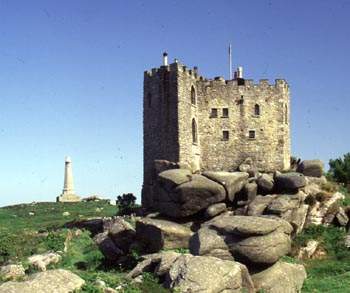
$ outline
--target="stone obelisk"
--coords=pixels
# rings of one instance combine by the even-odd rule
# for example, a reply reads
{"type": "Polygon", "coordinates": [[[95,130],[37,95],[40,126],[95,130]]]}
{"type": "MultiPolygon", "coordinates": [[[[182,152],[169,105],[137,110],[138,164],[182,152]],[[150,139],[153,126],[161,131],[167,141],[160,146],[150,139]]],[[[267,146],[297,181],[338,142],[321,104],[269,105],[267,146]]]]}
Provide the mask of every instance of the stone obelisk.
{"type": "Polygon", "coordinates": [[[71,158],[67,156],[65,159],[65,164],[64,185],[62,194],[57,198],[58,203],[59,202],[75,202],[80,201],[80,197],[75,194],[74,189],[73,180],[72,163],[71,158]]]}

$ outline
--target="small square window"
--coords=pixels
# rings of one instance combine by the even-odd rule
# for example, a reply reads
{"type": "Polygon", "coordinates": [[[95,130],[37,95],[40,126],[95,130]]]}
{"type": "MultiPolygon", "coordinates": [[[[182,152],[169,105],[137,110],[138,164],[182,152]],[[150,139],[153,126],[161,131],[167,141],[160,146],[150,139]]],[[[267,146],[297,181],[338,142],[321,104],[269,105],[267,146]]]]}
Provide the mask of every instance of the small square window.
{"type": "Polygon", "coordinates": [[[222,117],[226,118],[229,117],[229,109],[227,108],[223,108],[222,117]]]}
{"type": "Polygon", "coordinates": [[[224,130],[223,133],[223,140],[225,141],[229,140],[229,131],[224,130]]]}
{"type": "Polygon", "coordinates": [[[256,134],[255,131],[256,130],[250,130],[249,133],[249,139],[255,139],[255,135],[256,137],[255,133],[256,134]]]}
{"type": "Polygon", "coordinates": [[[210,117],[213,118],[217,118],[218,116],[218,109],[217,108],[213,108],[211,109],[211,113],[210,117]]]}

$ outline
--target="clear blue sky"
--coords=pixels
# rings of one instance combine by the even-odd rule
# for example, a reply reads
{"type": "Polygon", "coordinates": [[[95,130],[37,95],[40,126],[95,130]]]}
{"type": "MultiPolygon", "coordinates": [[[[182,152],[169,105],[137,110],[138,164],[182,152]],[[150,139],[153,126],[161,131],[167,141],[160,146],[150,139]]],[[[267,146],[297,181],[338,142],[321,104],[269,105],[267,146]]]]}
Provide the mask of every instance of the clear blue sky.
{"type": "Polygon", "coordinates": [[[292,110],[292,153],[303,158],[320,158],[325,161],[350,151],[349,117],[350,113],[350,38],[350,1],[301,0],[211,1],[98,1],[82,0],[38,1],[0,0],[0,206],[14,203],[53,200],[62,191],[65,154],[72,157],[76,192],[83,196],[97,193],[110,198],[124,192],[132,192],[139,196],[142,183],[142,103],[143,71],[160,65],[162,51],[168,51],[170,59],[177,58],[188,66],[198,66],[202,75],[209,77],[227,75],[227,43],[233,43],[234,64],[244,66],[245,77],[257,80],[261,78],[286,78],[291,86],[292,110]]]}

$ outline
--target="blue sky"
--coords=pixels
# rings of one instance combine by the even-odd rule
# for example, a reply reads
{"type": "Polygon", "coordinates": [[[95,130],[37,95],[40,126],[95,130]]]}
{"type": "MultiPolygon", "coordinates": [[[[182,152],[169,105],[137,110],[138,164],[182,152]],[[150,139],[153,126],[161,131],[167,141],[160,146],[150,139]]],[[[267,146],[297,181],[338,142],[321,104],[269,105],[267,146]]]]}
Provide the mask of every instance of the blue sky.
{"type": "Polygon", "coordinates": [[[0,0],[0,206],[24,202],[53,200],[62,191],[65,154],[72,156],[76,193],[85,196],[97,193],[111,198],[124,192],[132,192],[139,196],[142,183],[142,95],[143,71],[160,65],[162,51],[168,51],[170,60],[177,58],[188,66],[198,66],[201,74],[208,77],[227,76],[227,44],[233,43],[233,63],[244,67],[245,77],[257,80],[261,78],[286,78],[291,86],[292,153],[303,158],[319,158],[326,161],[350,151],[349,111],[350,107],[350,57],[350,1],[299,0],[213,1],[130,1],[52,0],[38,1],[0,0]]]}

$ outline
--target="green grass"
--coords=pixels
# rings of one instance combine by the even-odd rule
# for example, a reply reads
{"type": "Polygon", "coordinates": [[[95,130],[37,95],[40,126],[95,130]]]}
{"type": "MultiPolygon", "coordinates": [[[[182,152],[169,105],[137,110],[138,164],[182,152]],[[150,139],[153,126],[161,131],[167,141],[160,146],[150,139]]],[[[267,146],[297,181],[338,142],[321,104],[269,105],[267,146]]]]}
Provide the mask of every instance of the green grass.
{"type": "MultiPolygon", "coordinates": [[[[126,272],[119,268],[112,268],[104,266],[104,257],[90,236],[90,232],[84,230],[78,233],[75,229],[70,230],[62,228],[65,223],[75,220],[93,217],[112,216],[117,214],[117,207],[109,205],[105,200],[98,202],[64,203],[48,203],[24,204],[0,208],[0,265],[9,261],[14,262],[20,262],[25,266],[28,275],[36,271],[29,266],[26,260],[30,256],[34,254],[50,251],[63,251],[66,238],[68,234],[73,235],[69,243],[67,252],[63,254],[62,260],[57,264],[51,266],[47,269],[61,268],[69,270],[75,273],[84,279],[86,283],[81,290],[75,293],[101,293],[104,291],[95,285],[97,279],[104,281],[109,286],[113,288],[122,285],[123,288],[121,292],[130,293],[137,293],[170,292],[161,286],[155,278],[149,274],[145,274],[142,283],[138,284],[132,284],[126,277],[126,272]],[[63,216],[63,212],[69,212],[70,216],[63,216]],[[103,208],[101,212],[96,212],[96,208],[103,208]],[[35,214],[32,216],[28,215],[31,212],[35,214]]],[[[2,281],[0,278],[0,285],[2,281]]]]}
{"type": "MultiPolygon", "coordinates": [[[[308,240],[314,239],[320,241],[320,244],[327,253],[327,257],[324,259],[316,259],[304,261],[308,276],[303,287],[302,292],[350,292],[350,250],[344,246],[344,237],[346,233],[345,229],[331,226],[330,227],[318,226],[311,226],[304,230],[295,240],[294,245],[297,246],[304,246],[308,240]]],[[[297,259],[296,262],[301,263],[297,259]]]]}
{"type": "Polygon", "coordinates": [[[106,201],[100,201],[98,202],[89,202],[67,203],[57,203],[49,202],[45,203],[25,204],[17,205],[0,208],[0,233],[8,231],[13,232],[21,230],[51,230],[59,228],[65,223],[77,219],[81,219],[90,217],[107,216],[114,216],[117,212],[117,207],[111,205],[106,201]],[[63,216],[63,212],[69,212],[70,216],[63,216]],[[95,212],[97,208],[104,208],[99,212],[95,212]],[[30,213],[34,213],[34,215],[29,215],[30,213]]]}

